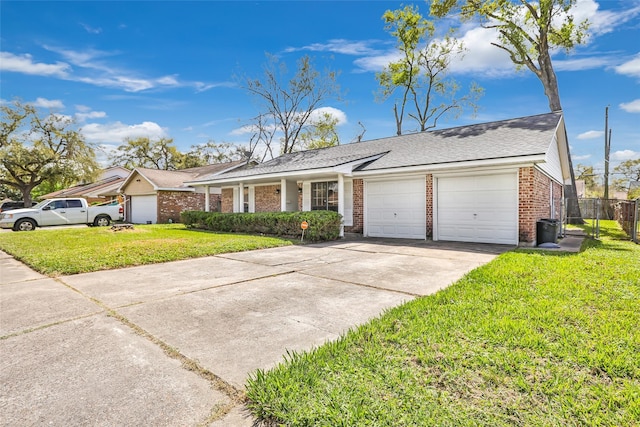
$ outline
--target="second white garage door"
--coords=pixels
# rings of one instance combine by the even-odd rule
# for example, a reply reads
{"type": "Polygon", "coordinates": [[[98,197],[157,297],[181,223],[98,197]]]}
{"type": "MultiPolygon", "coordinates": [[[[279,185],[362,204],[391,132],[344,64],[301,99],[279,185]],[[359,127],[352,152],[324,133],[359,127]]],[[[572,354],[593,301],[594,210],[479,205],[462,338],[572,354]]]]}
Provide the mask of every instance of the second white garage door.
{"type": "Polygon", "coordinates": [[[144,195],[142,196],[131,196],[131,222],[137,224],[147,224],[149,221],[154,224],[157,222],[157,195],[144,195]]]}
{"type": "Polygon", "coordinates": [[[390,181],[366,181],[366,235],[373,237],[381,237],[426,239],[426,214],[425,177],[402,179],[390,181]]]}
{"type": "Polygon", "coordinates": [[[437,240],[508,244],[518,244],[518,210],[517,177],[515,173],[506,174],[437,178],[437,240]]]}

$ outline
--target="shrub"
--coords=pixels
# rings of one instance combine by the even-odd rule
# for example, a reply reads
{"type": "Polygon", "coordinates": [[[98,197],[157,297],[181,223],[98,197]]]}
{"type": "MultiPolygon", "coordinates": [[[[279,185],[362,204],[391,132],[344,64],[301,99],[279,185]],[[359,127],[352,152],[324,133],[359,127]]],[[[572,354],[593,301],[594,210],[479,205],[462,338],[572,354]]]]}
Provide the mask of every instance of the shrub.
{"type": "Polygon", "coordinates": [[[181,215],[181,221],[188,227],[220,232],[228,232],[257,233],[273,235],[283,237],[300,237],[302,232],[300,225],[304,221],[308,221],[309,227],[305,232],[305,240],[314,241],[336,240],[339,236],[342,218],[338,213],[330,211],[282,212],[256,213],[225,213],[194,211],[184,211],[181,215]]]}

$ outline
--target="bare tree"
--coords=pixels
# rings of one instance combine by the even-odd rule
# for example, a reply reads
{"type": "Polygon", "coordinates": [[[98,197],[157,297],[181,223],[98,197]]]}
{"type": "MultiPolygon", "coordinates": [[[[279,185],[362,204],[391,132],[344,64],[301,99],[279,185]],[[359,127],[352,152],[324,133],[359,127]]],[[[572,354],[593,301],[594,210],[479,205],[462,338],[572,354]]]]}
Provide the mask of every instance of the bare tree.
{"type": "MultiPolygon", "coordinates": [[[[256,97],[264,109],[259,118],[259,132],[268,131],[258,135],[259,139],[272,141],[274,136],[269,134],[272,124],[274,130],[283,133],[280,142],[280,153],[290,153],[296,150],[300,136],[306,127],[313,112],[331,98],[339,98],[339,87],[336,82],[337,73],[332,71],[319,72],[314,67],[310,58],[305,56],[298,60],[296,73],[287,81],[288,72],[286,65],[279,60],[276,56],[268,55],[268,60],[264,68],[264,75],[262,79],[245,78],[243,82],[244,88],[256,97]]],[[[267,152],[272,153],[272,144],[267,146],[267,152]]]]}

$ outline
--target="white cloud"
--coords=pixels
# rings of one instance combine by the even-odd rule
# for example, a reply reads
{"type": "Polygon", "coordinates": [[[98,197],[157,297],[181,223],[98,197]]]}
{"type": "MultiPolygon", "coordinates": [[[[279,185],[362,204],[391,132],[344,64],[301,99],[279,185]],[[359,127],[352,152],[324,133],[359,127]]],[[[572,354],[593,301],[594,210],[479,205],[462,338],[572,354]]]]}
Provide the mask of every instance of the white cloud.
{"type": "Polygon", "coordinates": [[[113,52],[90,49],[78,51],[47,45],[43,45],[45,49],[61,56],[66,62],[59,61],[54,64],[48,64],[35,61],[31,54],[18,55],[8,52],[0,52],[0,70],[27,74],[56,77],[64,80],[81,82],[95,86],[116,88],[129,92],[138,92],[156,88],[189,87],[200,93],[218,86],[233,86],[232,82],[223,82],[214,84],[197,81],[181,81],[177,75],[172,75],[157,77],[147,77],[133,71],[114,67],[105,60],[109,57],[119,55],[121,52],[113,52]]]}
{"type": "Polygon", "coordinates": [[[489,76],[497,77],[515,73],[515,68],[508,54],[503,50],[490,43],[498,43],[498,32],[493,29],[488,29],[480,27],[468,29],[459,40],[462,41],[465,51],[464,56],[453,61],[450,68],[452,72],[463,73],[480,73],[489,76]]]}
{"type": "Polygon", "coordinates": [[[619,74],[628,75],[628,76],[640,78],[640,53],[635,58],[620,65],[615,67],[615,71],[619,74]]]}
{"type": "Polygon", "coordinates": [[[592,0],[578,0],[572,10],[574,22],[581,22],[587,18],[589,22],[589,31],[593,36],[597,36],[611,32],[617,27],[633,19],[640,14],[640,5],[635,4],[631,8],[618,11],[600,11],[598,2],[592,0]]]}
{"type": "Polygon", "coordinates": [[[105,124],[92,123],[84,125],[81,130],[87,141],[95,143],[121,143],[127,138],[149,137],[150,139],[168,137],[166,130],[156,123],[147,121],[140,124],[130,125],[124,124],[118,121],[113,123],[105,124]]]}
{"type": "Polygon", "coordinates": [[[30,54],[17,55],[7,52],[0,52],[0,70],[34,75],[49,76],[66,77],[70,69],[70,65],[62,62],[57,62],[54,64],[47,64],[38,62],[34,62],[33,58],[30,54]]]}
{"type": "Polygon", "coordinates": [[[354,64],[357,67],[356,72],[379,72],[383,70],[390,62],[398,60],[399,56],[398,52],[394,50],[383,54],[370,56],[365,57],[354,60],[354,64]]]}
{"type": "Polygon", "coordinates": [[[80,24],[88,33],[93,34],[98,34],[102,33],[102,28],[98,27],[93,27],[87,24],[82,23],[80,24]]]}
{"type": "Polygon", "coordinates": [[[80,112],[75,114],[76,120],[79,122],[83,122],[87,120],[87,119],[102,118],[107,117],[107,113],[100,111],[91,111],[86,113],[80,112]]]}
{"type": "Polygon", "coordinates": [[[362,56],[363,55],[375,55],[380,51],[370,46],[378,41],[373,40],[371,41],[354,41],[343,39],[332,39],[324,43],[316,43],[297,48],[292,47],[285,49],[285,52],[305,51],[324,52],[329,52],[348,55],[362,56]]]}
{"type": "MultiPolygon", "coordinates": [[[[334,118],[338,120],[336,125],[339,126],[347,123],[347,117],[344,111],[331,107],[322,107],[313,111],[310,116],[308,124],[321,118],[323,114],[328,113],[334,118]]],[[[254,124],[250,124],[235,129],[230,132],[230,135],[237,136],[256,133],[260,129],[254,124]]],[[[277,128],[273,123],[264,124],[264,129],[270,132],[277,128]]],[[[209,124],[213,124],[216,122],[212,122],[209,124]]]]}
{"type": "Polygon", "coordinates": [[[587,159],[591,158],[591,154],[588,154],[584,155],[580,155],[576,156],[572,155],[571,157],[573,161],[587,160],[587,159]]]}
{"type": "Polygon", "coordinates": [[[345,112],[341,110],[331,107],[322,107],[313,111],[310,117],[310,120],[315,121],[321,118],[324,114],[328,114],[337,120],[337,126],[339,126],[347,123],[347,117],[345,112]]]}
{"type": "Polygon", "coordinates": [[[565,59],[559,60],[557,59],[553,61],[554,69],[557,71],[576,71],[610,67],[618,60],[611,56],[595,56],[576,59],[565,59]]]}
{"type": "MultiPolygon", "coordinates": [[[[259,130],[258,126],[254,125],[246,125],[239,128],[233,130],[228,134],[235,136],[250,134],[252,134],[258,132],[259,130]]],[[[275,129],[275,125],[265,125],[264,127],[267,131],[271,132],[275,129]]]]}
{"type": "Polygon", "coordinates": [[[35,106],[35,107],[51,109],[64,109],[64,105],[62,101],[60,100],[49,100],[44,98],[38,97],[35,101],[28,103],[31,105],[35,106]]]}
{"type": "Polygon", "coordinates": [[[619,162],[640,158],[640,152],[636,152],[631,150],[626,150],[616,151],[610,155],[610,159],[613,161],[617,161],[619,162]]]}
{"type": "Polygon", "coordinates": [[[591,130],[586,132],[585,132],[578,135],[577,138],[578,139],[584,140],[589,139],[594,139],[602,137],[605,133],[602,131],[591,130]]]}
{"type": "Polygon", "coordinates": [[[636,99],[636,100],[626,103],[622,103],[618,106],[625,111],[631,113],[640,113],[640,99],[636,99]]]}

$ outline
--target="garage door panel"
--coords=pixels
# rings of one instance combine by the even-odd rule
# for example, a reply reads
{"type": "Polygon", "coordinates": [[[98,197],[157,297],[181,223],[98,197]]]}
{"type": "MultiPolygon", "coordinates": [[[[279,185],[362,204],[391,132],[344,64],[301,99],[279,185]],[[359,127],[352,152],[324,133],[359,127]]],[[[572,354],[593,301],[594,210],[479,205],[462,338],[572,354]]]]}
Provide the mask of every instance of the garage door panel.
{"type": "Polygon", "coordinates": [[[461,177],[439,178],[437,185],[437,200],[438,206],[437,235],[439,240],[445,240],[490,243],[517,244],[517,213],[518,209],[517,190],[517,174],[498,174],[492,175],[461,177]]]}
{"type": "Polygon", "coordinates": [[[424,239],[426,235],[426,202],[425,177],[402,179],[390,181],[366,181],[366,227],[367,235],[375,237],[417,238],[424,239]]]}
{"type": "Polygon", "coordinates": [[[145,195],[143,196],[131,196],[131,222],[137,224],[144,224],[149,222],[153,223],[157,222],[157,195],[145,195]]]}

